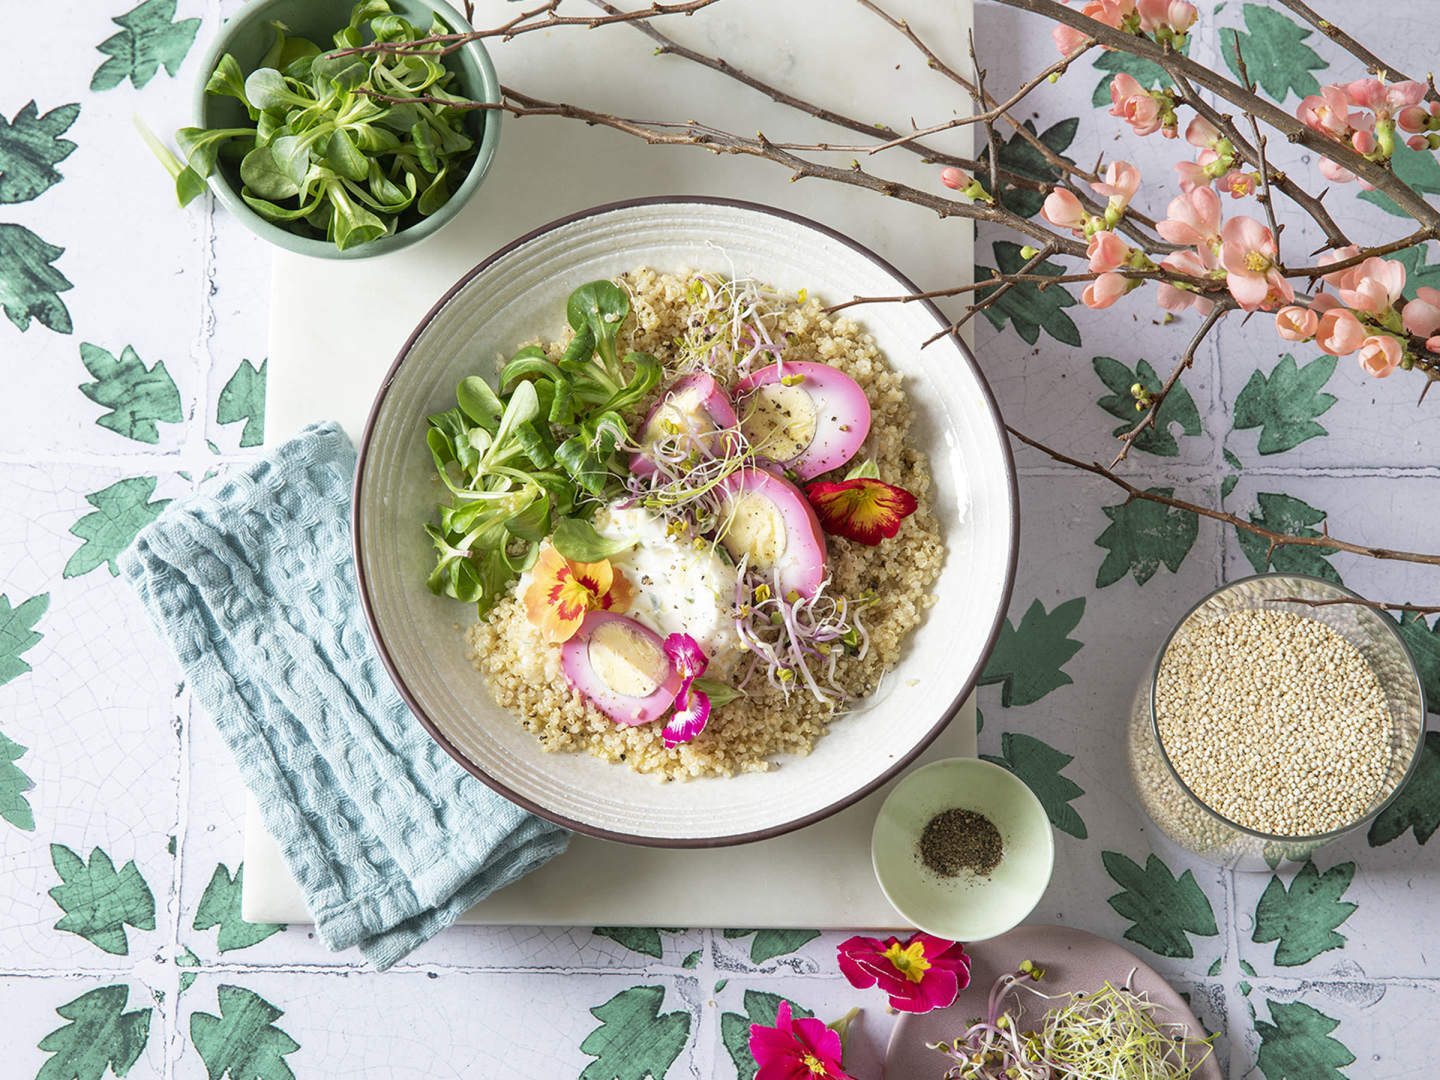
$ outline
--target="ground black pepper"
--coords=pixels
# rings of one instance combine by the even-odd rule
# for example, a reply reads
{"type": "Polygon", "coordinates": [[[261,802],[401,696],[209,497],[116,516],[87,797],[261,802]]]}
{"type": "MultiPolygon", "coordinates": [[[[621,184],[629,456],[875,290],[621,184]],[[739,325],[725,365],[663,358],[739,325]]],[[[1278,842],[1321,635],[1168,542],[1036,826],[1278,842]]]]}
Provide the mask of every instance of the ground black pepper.
{"type": "Polygon", "coordinates": [[[921,860],[925,866],[944,877],[955,877],[965,868],[980,876],[988,876],[998,865],[1003,854],[1003,842],[999,832],[991,821],[979,813],[960,808],[950,808],[933,816],[922,832],[918,845],[921,860]]]}

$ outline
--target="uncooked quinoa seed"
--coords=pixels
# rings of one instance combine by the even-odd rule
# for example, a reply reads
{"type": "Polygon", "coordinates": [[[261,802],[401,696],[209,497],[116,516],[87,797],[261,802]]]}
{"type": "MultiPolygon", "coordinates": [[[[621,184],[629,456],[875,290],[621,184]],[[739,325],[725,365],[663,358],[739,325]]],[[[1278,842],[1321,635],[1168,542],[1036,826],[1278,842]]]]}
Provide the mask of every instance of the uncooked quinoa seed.
{"type": "Polygon", "coordinates": [[[1154,704],[1161,743],[1182,780],[1209,808],[1236,823],[1256,831],[1285,836],[1316,835],[1348,826],[1366,813],[1379,791],[1391,757],[1386,697],[1373,670],[1356,647],[1320,620],[1279,611],[1242,611],[1182,629],[1161,659],[1154,704]]]}

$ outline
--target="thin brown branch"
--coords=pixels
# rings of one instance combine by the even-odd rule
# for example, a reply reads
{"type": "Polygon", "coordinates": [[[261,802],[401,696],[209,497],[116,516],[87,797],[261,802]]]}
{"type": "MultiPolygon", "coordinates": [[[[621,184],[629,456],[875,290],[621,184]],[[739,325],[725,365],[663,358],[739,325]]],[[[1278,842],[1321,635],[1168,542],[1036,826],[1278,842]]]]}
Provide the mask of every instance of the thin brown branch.
{"type": "Polygon", "coordinates": [[[1284,269],[1283,274],[1288,277],[1316,279],[1325,275],[1359,265],[1369,258],[1383,256],[1408,248],[1432,238],[1429,228],[1423,227],[1402,238],[1367,248],[1356,255],[1327,265],[1318,265],[1284,269]]]}
{"type": "MultiPolygon", "coordinates": [[[[445,34],[431,35],[411,41],[374,42],[328,54],[337,57],[359,54],[386,53],[398,55],[426,54],[445,55],[457,51],[470,43],[492,38],[508,41],[522,34],[565,27],[591,29],[622,22],[639,22],[666,15],[691,15],[718,0],[685,0],[673,3],[653,2],[648,7],[629,11],[618,11],[601,16],[563,16],[556,14],[562,0],[547,0],[539,6],[523,12],[497,27],[445,34]]],[[[467,3],[467,21],[473,17],[473,12],[467,3]]]]}
{"type": "MultiPolygon", "coordinates": [[[[1012,280],[1004,280],[992,291],[967,308],[965,312],[944,329],[933,334],[922,343],[922,349],[949,335],[956,335],[966,323],[999,300],[1002,296],[1015,287],[1016,282],[1012,280]]],[[[1025,275],[1028,271],[1041,264],[1053,251],[1053,247],[1049,245],[1041,249],[1021,267],[1020,275],[1025,275]]],[[[993,283],[998,279],[992,277],[988,283],[993,283]]],[[[981,282],[976,284],[984,286],[987,282],[981,282]]]]}
{"type": "MultiPolygon", "coordinates": [[[[1334,42],[1362,63],[1370,74],[1392,81],[1410,81],[1409,77],[1383,61],[1338,26],[1322,17],[1301,0],[1279,0],[1282,4],[1334,42]]],[[[1440,101],[1440,95],[1430,79],[1428,87],[1427,100],[1440,101]]]]}
{"type": "Polygon", "coordinates": [[[1128,455],[1137,438],[1146,430],[1154,425],[1161,405],[1179,381],[1183,372],[1192,366],[1195,354],[1202,342],[1223,316],[1236,306],[1228,296],[1225,300],[1217,301],[1195,332],[1181,356],[1159,391],[1153,395],[1149,406],[1140,420],[1130,429],[1120,436],[1121,448],[1109,466],[1113,469],[1121,463],[1128,455]]]}
{"type": "MultiPolygon", "coordinates": [[[[1283,226],[1278,224],[1270,188],[1272,176],[1266,154],[1266,136],[1262,133],[1254,114],[1247,114],[1258,161],[1261,189],[1256,198],[1263,205],[1276,249],[1275,261],[1283,274],[1285,262],[1281,256],[1280,242],[1283,226]]],[[[1249,77],[1240,42],[1239,32],[1232,29],[1231,35],[1237,74],[1247,90],[1253,93],[1257,86],[1249,77]]]]}
{"type": "Polygon", "coordinates": [[[1440,613],[1440,605],[1420,605],[1404,603],[1399,604],[1354,597],[1317,599],[1288,596],[1267,599],[1267,603],[1291,603],[1314,607],[1340,606],[1344,605],[1363,606],[1378,610],[1385,610],[1421,614],[1431,614],[1440,613]]]}
{"type": "Polygon", "coordinates": [[[1140,488],[1098,462],[1087,463],[1064,454],[1007,425],[1010,434],[1021,442],[1043,453],[1057,462],[1103,478],[1126,492],[1129,499],[1141,499],[1222,522],[1242,531],[1261,537],[1268,542],[1272,551],[1281,547],[1291,546],[1330,549],[1380,559],[1440,566],[1440,554],[1426,554],[1360,544],[1339,539],[1331,535],[1303,536],[1280,533],[1225,511],[1215,509],[1140,488]]]}

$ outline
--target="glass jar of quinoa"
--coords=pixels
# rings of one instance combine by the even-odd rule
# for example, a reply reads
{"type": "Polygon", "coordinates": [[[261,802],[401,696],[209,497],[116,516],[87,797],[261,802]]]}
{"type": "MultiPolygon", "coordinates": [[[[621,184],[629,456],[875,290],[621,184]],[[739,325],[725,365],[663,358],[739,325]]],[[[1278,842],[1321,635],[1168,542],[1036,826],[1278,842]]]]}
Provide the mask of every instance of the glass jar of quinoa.
{"type": "Polygon", "coordinates": [[[1236,869],[1270,870],[1284,860],[1303,862],[1319,846],[1367,824],[1392,800],[1419,760],[1426,707],[1415,662],[1386,614],[1353,601],[1357,595],[1329,581],[1302,575],[1266,574],[1225,584],[1198,603],[1167,637],[1134,700],[1126,734],[1130,773],[1142,808],[1167,837],[1191,853],[1236,869]]]}

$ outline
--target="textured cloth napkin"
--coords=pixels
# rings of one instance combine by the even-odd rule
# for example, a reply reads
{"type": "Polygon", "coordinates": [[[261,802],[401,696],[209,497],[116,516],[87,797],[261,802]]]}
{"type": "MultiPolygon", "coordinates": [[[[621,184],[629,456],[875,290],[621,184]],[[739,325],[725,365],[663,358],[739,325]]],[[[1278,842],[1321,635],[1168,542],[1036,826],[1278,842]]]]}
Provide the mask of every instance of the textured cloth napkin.
{"type": "Polygon", "coordinates": [[[209,482],[194,496],[171,503],[122,556],[119,563],[162,633],[170,640],[199,704],[214,718],[297,882],[323,941],[335,951],[355,945],[381,971],[451,923],[464,909],[564,850],[569,833],[505,801],[455,763],[411,715],[386,674],[364,624],[354,575],[349,519],[355,451],[338,424],[314,424],[261,460],[209,482]]]}

